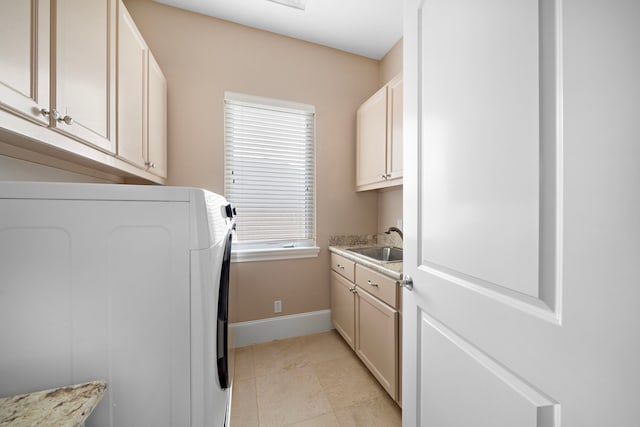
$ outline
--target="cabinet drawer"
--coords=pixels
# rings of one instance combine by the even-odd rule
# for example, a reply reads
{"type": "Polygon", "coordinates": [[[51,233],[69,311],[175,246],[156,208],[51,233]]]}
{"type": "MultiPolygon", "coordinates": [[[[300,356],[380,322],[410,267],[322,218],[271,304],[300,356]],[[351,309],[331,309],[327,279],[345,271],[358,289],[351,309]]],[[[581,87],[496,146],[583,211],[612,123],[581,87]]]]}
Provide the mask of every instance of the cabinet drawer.
{"type": "Polygon", "coordinates": [[[355,282],[357,285],[371,294],[388,304],[394,308],[397,308],[397,288],[395,280],[360,265],[356,265],[355,282]]]}
{"type": "Polygon", "coordinates": [[[355,263],[339,255],[332,253],[331,256],[331,268],[335,271],[349,280],[354,282],[354,273],[355,263]]]}

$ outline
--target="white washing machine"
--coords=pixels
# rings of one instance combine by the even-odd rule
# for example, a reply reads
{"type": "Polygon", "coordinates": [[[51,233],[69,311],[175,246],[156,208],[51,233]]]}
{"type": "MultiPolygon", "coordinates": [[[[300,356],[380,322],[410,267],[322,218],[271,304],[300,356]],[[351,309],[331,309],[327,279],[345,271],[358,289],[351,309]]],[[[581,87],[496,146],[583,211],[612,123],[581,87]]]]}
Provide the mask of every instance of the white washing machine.
{"type": "Polygon", "coordinates": [[[230,387],[227,331],[230,257],[234,210],[223,197],[200,189],[152,186],[2,182],[0,188],[0,397],[99,379],[107,380],[108,387],[104,397],[87,422],[86,426],[226,426],[230,415],[230,387]]]}

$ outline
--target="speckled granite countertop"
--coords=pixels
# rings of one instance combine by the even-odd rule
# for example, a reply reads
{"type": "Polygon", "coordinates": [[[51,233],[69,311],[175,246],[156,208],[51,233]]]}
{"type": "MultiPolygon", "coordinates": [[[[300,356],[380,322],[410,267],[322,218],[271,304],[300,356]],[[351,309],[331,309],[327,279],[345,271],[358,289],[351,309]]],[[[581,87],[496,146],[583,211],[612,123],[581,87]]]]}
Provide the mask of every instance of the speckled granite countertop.
{"type": "Polygon", "coordinates": [[[329,251],[335,253],[380,273],[388,276],[397,280],[402,280],[403,262],[377,262],[369,258],[347,250],[347,249],[357,247],[372,246],[372,244],[361,244],[359,245],[333,246],[329,246],[329,251]]]}
{"type": "Polygon", "coordinates": [[[80,426],[92,412],[102,397],[106,388],[106,383],[102,381],[94,381],[88,383],[19,395],[10,397],[0,398],[0,426],[24,427],[47,426],[73,427],[80,426]]]}

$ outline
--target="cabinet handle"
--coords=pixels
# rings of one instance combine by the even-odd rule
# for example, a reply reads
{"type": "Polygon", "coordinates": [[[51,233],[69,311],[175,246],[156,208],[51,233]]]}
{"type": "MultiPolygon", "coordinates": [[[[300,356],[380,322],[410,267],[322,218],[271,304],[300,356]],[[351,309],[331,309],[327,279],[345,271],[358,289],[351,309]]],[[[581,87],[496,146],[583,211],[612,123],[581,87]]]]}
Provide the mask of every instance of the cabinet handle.
{"type": "Polygon", "coordinates": [[[343,271],[345,267],[343,265],[337,264],[336,267],[342,269],[343,271]]]}
{"type": "Polygon", "coordinates": [[[58,113],[56,112],[57,114],[57,118],[55,119],[59,122],[63,122],[68,125],[71,125],[73,122],[74,121],[72,117],[68,115],[62,116],[58,113]]]}
{"type": "Polygon", "coordinates": [[[378,286],[379,288],[379,284],[371,281],[372,280],[367,280],[367,284],[369,284],[369,285],[377,288],[378,286]]]}
{"type": "Polygon", "coordinates": [[[43,107],[40,111],[43,116],[49,117],[49,116],[53,117],[54,120],[60,121],[61,119],[61,114],[56,110],[51,110],[44,108],[43,107]]]}
{"type": "Polygon", "coordinates": [[[355,287],[351,288],[349,288],[349,291],[354,294],[357,294],[357,291],[355,287]]]}
{"type": "Polygon", "coordinates": [[[386,180],[388,177],[388,175],[387,174],[383,174],[379,176],[381,177],[381,178],[386,180]]]}
{"type": "Polygon", "coordinates": [[[391,177],[391,174],[386,174],[385,177],[385,179],[387,179],[391,177]]]}
{"type": "Polygon", "coordinates": [[[145,165],[148,167],[152,168],[156,168],[156,164],[153,162],[145,162],[145,165]]]}

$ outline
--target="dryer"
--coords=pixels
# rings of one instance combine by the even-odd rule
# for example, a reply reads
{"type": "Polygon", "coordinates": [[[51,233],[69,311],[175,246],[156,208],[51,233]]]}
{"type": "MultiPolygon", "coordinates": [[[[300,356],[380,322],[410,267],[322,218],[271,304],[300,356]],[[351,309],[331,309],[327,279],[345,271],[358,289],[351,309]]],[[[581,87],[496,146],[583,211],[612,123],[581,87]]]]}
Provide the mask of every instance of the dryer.
{"type": "Polygon", "coordinates": [[[231,385],[228,358],[228,320],[229,272],[234,210],[222,196],[195,188],[95,184],[15,183],[2,182],[0,186],[0,337],[3,349],[0,353],[0,397],[97,379],[106,379],[108,387],[104,397],[87,422],[86,426],[226,426],[230,416],[231,385]]]}

